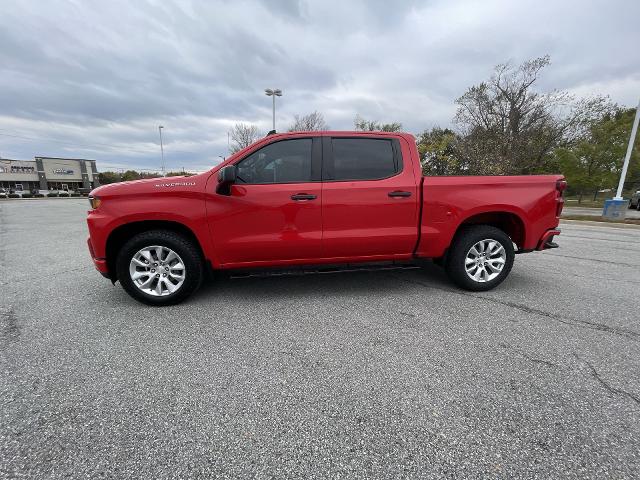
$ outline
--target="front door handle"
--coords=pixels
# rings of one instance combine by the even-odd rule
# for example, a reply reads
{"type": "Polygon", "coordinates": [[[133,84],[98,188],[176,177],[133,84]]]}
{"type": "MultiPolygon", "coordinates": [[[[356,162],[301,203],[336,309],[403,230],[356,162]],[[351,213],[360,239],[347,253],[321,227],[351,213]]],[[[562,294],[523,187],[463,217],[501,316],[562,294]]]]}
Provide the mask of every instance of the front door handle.
{"type": "Polygon", "coordinates": [[[393,192],[389,192],[388,195],[390,197],[409,197],[413,194],[411,192],[405,191],[391,191],[393,192]]]}
{"type": "Polygon", "coordinates": [[[295,194],[291,196],[291,199],[296,201],[305,200],[314,200],[318,197],[315,195],[303,193],[298,193],[300,194],[295,194]]]}

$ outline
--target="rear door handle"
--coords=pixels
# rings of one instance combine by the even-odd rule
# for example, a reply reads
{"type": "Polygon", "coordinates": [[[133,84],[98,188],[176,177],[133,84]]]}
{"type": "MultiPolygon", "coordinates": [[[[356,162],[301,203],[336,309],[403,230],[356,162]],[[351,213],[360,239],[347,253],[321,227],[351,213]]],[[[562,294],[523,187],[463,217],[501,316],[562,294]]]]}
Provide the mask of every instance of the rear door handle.
{"type": "Polygon", "coordinates": [[[409,197],[412,195],[411,192],[405,191],[391,191],[393,192],[389,192],[388,195],[390,197],[409,197]]]}
{"type": "Polygon", "coordinates": [[[301,193],[299,194],[295,194],[291,196],[291,199],[296,201],[305,200],[314,200],[318,197],[316,195],[301,193]]]}

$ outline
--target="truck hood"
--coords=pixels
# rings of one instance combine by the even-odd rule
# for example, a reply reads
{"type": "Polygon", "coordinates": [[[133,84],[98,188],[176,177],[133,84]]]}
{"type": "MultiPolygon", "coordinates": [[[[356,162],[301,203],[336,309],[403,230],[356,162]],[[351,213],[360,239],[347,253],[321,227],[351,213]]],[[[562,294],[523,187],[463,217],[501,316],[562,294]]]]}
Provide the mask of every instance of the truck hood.
{"type": "Polygon", "coordinates": [[[149,193],[153,192],[158,193],[164,191],[192,191],[198,188],[199,185],[204,185],[209,172],[191,176],[185,176],[163,177],[122,182],[109,184],[98,187],[90,192],[90,196],[111,196],[132,194],[149,193]]]}

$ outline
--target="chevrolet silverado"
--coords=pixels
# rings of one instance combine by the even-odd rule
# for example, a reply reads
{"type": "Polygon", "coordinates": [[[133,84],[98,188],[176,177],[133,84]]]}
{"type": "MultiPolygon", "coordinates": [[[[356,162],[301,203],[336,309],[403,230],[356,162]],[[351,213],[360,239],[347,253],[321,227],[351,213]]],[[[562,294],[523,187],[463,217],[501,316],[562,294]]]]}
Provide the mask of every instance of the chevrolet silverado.
{"type": "Polygon", "coordinates": [[[557,247],[553,240],[559,233],[558,226],[566,183],[561,175],[517,176],[423,176],[415,139],[410,134],[379,132],[300,132],[269,135],[235,154],[207,172],[192,176],[155,178],[100,186],[90,194],[88,247],[96,269],[113,282],[118,281],[131,296],[150,305],[176,304],[196,291],[208,271],[389,262],[417,262],[428,258],[443,266],[451,280],[461,288],[476,291],[491,290],[508,276],[516,254],[557,247]]]}

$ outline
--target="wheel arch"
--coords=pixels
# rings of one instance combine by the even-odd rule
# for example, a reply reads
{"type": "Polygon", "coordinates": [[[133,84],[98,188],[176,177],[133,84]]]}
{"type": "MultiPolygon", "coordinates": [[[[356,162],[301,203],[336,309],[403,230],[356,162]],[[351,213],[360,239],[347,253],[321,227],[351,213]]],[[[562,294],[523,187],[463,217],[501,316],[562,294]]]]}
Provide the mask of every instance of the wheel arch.
{"type": "Polygon", "coordinates": [[[462,229],[470,225],[489,225],[498,228],[507,234],[518,247],[519,249],[523,249],[526,241],[526,230],[525,223],[521,217],[515,213],[507,211],[490,211],[474,214],[464,219],[458,226],[454,234],[454,237],[459,234],[462,229]]]}
{"type": "Polygon", "coordinates": [[[116,260],[119,251],[126,242],[135,235],[144,232],[154,230],[168,230],[182,235],[190,240],[198,249],[203,259],[206,258],[204,254],[203,249],[195,233],[187,226],[179,222],[167,220],[143,220],[123,224],[115,228],[109,235],[106,242],[106,258],[109,275],[109,278],[114,282],[117,278],[117,271],[116,260]]]}

